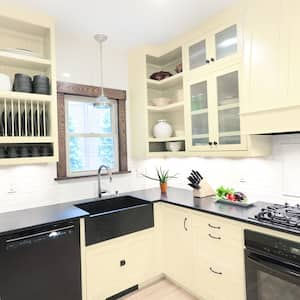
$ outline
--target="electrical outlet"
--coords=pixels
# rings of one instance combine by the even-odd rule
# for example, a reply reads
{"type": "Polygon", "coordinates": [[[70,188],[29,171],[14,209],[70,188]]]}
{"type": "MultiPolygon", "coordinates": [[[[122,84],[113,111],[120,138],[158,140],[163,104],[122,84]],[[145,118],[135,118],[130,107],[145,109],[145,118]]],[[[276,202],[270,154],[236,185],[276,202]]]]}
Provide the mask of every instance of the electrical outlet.
{"type": "Polygon", "coordinates": [[[11,184],[9,185],[8,194],[14,194],[18,191],[16,191],[16,186],[13,184],[11,184]]]}

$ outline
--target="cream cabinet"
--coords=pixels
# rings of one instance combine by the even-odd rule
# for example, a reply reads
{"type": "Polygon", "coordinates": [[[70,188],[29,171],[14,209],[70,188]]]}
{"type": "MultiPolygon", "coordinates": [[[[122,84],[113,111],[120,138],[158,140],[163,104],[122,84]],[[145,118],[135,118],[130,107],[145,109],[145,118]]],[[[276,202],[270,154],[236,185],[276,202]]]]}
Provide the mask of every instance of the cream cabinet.
{"type": "Polygon", "coordinates": [[[202,69],[202,71],[208,71],[220,67],[220,65],[229,64],[237,60],[241,53],[242,44],[242,40],[240,36],[239,24],[233,23],[225,23],[220,26],[218,26],[212,31],[203,35],[201,38],[185,45],[187,58],[187,66],[186,71],[192,71],[202,69]]]}
{"type": "Polygon", "coordinates": [[[300,23],[299,19],[300,9],[300,3],[296,0],[286,1],[278,0],[270,1],[272,0],[261,1],[255,0],[253,1],[245,1],[245,25],[244,32],[245,40],[243,60],[244,92],[244,100],[241,107],[242,123],[242,128],[243,132],[252,134],[261,133],[271,133],[299,131],[300,127],[298,117],[300,110],[300,102],[298,94],[298,89],[300,82],[300,62],[299,55],[300,45],[298,35],[300,23]]]}
{"type": "Polygon", "coordinates": [[[133,155],[138,158],[153,157],[214,156],[225,157],[265,156],[271,154],[271,141],[269,137],[263,136],[248,136],[241,132],[240,107],[244,101],[243,78],[241,67],[243,48],[243,26],[241,5],[237,6],[212,18],[197,29],[160,46],[137,49],[131,52],[129,56],[129,89],[132,145],[133,155]],[[159,120],[165,120],[171,124],[173,131],[171,136],[160,138],[153,136],[153,128],[159,120]],[[153,72],[164,71],[170,72],[173,76],[160,80],[155,80],[150,78],[153,72]],[[169,144],[173,142],[180,142],[179,151],[171,151],[169,144]],[[166,100],[157,104],[157,98],[166,100]],[[182,64],[182,72],[177,73],[180,68],[182,64]]]}
{"type": "Polygon", "coordinates": [[[57,117],[56,66],[55,45],[55,25],[52,19],[41,14],[35,14],[30,11],[24,11],[13,7],[1,5],[0,10],[0,72],[9,78],[11,85],[0,91],[0,165],[24,164],[56,162],[58,158],[57,117]],[[31,92],[31,82],[26,87],[26,94],[24,86],[13,87],[15,75],[20,73],[32,78],[36,75],[41,75],[49,78],[50,90],[36,89],[31,92]]]}
{"type": "Polygon", "coordinates": [[[194,253],[193,240],[193,227],[191,215],[189,210],[171,206],[169,205],[162,206],[163,226],[163,244],[162,246],[164,258],[163,270],[167,277],[186,289],[192,292],[194,287],[192,286],[193,280],[194,253]]]}
{"type": "Polygon", "coordinates": [[[151,229],[140,232],[93,245],[86,248],[86,280],[87,300],[94,300],[105,299],[133,286],[146,281],[156,276],[158,271],[157,266],[155,243],[155,229],[151,229]]]}
{"type": "Polygon", "coordinates": [[[242,228],[238,222],[231,222],[223,218],[206,215],[199,213],[193,213],[193,218],[195,249],[195,266],[194,281],[193,285],[197,296],[206,300],[245,300],[245,284],[243,234],[242,228]]]}
{"type": "Polygon", "coordinates": [[[224,69],[214,72],[209,75],[203,75],[199,74],[193,75],[186,85],[187,97],[189,100],[186,105],[187,110],[187,114],[186,118],[187,122],[186,126],[188,131],[188,137],[187,142],[188,148],[192,151],[210,151],[247,150],[247,137],[241,135],[240,128],[240,118],[239,111],[240,101],[239,90],[240,76],[239,65],[235,65],[224,69]]]}

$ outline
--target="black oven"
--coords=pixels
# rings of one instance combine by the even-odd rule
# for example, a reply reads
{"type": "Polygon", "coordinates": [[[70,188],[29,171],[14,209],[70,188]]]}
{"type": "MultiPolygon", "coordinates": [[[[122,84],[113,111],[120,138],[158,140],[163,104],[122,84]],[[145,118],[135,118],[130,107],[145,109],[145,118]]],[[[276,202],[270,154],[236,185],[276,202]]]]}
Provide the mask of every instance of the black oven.
{"type": "Polygon", "coordinates": [[[248,230],[245,230],[245,260],[246,278],[247,300],[300,300],[300,238],[299,242],[295,242],[263,234],[248,230]]]}

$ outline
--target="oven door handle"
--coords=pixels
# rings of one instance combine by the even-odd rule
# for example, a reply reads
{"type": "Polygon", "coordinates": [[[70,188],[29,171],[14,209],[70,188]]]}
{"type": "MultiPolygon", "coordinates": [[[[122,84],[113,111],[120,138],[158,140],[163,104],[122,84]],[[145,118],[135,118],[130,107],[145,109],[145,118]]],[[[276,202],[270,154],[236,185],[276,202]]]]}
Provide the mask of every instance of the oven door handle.
{"type": "Polygon", "coordinates": [[[300,270],[298,271],[292,269],[288,267],[286,267],[272,263],[265,259],[261,259],[256,256],[255,257],[248,255],[248,257],[247,257],[249,261],[262,267],[263,268],[268,269],[272,271],[276,270],[276,271],[290,275],[297,278],[300,278],[300,270]]]}

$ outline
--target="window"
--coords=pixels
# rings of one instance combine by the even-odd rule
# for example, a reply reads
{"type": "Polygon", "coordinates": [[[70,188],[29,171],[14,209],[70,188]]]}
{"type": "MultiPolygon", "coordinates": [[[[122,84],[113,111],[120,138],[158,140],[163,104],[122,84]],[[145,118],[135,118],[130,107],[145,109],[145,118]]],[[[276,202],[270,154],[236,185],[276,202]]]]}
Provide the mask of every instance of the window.
{"type": "Polygon", "coordinates": [[[104,89],[105,94],[110,100],[106,105],[96,106],[92,105],[101,92],[99,87],[76,84],[62,82],[58,82],[57,86],[58,94],[58,127],[59,149],[59,161],[57,164],[57,176],[56,180],[61,180],[95,176],[97,173],[98,167],[102,164],[108,165],[114,173],[128,173],[126,130],[126,92],[122,90],[110,89],[104,89]]]}
{"type": "Polygon", "coordinates": [[[67,165],[67,175],[72,177],[75,176],[94,174],[98,167],[103,164],[109,166],[114,172],[118,172],[118,124],[117,104],[116,100],[110,100],[109,103],[102,106],[93,106],[94,100],[86,97],[68,96],[65,99],[66,139],[67,165]]]}

